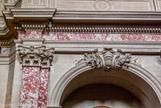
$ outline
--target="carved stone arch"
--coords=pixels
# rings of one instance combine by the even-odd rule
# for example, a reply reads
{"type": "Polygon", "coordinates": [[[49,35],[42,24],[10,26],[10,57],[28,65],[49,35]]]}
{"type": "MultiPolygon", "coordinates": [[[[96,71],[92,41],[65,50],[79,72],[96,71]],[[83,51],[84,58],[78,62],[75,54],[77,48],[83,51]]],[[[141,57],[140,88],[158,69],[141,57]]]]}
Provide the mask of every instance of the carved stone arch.
{"type": "MultiPolygon", "coordinates": [[[[52,104],[56,107],[61,106],[62,96],[64,91],[70,82],[76,77],[85,72],[93,69],[94,68],[85,63],[80,63],[80,64],[75,66],[68,71],[63,75],[62,76],[57,82],[55,87],[52,90],[52,95],[50,100],[52,100],[53,101],[49,103],[54,103],[52,104]]],[[[145,69],[138,65],[131,63],[129,65],[128,63],[128,68],[124,67],[122,67],[122,70],[124,70],[135,75],[145,81],[149,87],[151,87],[156,96],[157,97],[155,101],[157,100],[158,103],[156,104],[155,108],[160,108],[161,106],[161,87],[160,89],[161,84],[152,74],[145,69]]],[[[150,106],[146,108],[151,108],[151,106],[150,106]]]]}

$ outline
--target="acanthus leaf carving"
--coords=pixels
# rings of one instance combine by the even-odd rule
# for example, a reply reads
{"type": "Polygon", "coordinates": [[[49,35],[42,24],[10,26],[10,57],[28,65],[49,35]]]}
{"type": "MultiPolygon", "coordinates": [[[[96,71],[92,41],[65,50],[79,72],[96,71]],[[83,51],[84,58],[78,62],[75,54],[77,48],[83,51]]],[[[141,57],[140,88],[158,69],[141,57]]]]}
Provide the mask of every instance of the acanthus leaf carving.
{"type": "Polygon", "coordinates": [[[17,50],[20,58],[20,63],[21,63],[26,66],[37,66],[48,67],[52,65],[54,51],[54,48],[49,48],[49,49],[44,46],[35,47],[33,46],[25,47],[27,46],[18,46],[19,49],[17,50]]]}
{"type": "Polygon", "coordinates": [[[90,54],[85,53],[84,56],[84,58],[77,62],[77,64],[84,63],[84,62],[88,65],[94,68],[104,68],[104,69],[109,71],[109,70],[121,68],[123,67],[127,67],[128,69],[128,65],[129,63],[133,63],[137,64],[136,62],[136,58],[133,58],[130,53],[125,53],[118,49],[116,50],[118,51],[114,51],[112,48],[104,48],[103,51],[98,51],[98,49],[96,49],[90,54]]]}

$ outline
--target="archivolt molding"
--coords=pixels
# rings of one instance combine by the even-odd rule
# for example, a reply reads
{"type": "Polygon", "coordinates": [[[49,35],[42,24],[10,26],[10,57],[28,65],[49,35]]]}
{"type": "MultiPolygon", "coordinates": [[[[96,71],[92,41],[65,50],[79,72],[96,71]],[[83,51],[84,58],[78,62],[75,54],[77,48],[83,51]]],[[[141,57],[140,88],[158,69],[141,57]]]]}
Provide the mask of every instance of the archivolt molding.
{"type": "Polygon", "coordinates": [[[54,102],[49,102],[52,103],[53,103],[54,107],[60,106],[61,97],[63,93],[63,92],[70,81],[80,74],[86,71],[93,69],[91,66],[87,66],[87,65],[86,63],[82,63],[78,65],[77,65],[71,69],[57,81],[56,85],[53,89],[51,99],[49,100],[54,100],[54,102]]]}
{"type": "MultiPolygon", "coordinates": [[[[74,67],[68,71],[63,75],[62,76],[57,82],[53,89],[52,90],[52,95],[50,100],[54,100],[51,102],[50,102],[51,104],[52,102],[55,107],[57,106],[60,106],[61,99],[63,92],[72,79],[74,79],[74,78],[82,73],[92,69],[95,68],[97,68],[97,65],[94,64],[94,67],[90,64],[89,66],[88,62],[81,62],[79,63],[74,67]]],[[[160,89],[161,84],[156,78],[155,76],[154,76],[149,72],[139,65],[135,64],[131,62],[130,62],[126,64],[128,66],[128,68],[124,66],[122,66],[123,71],[124,70],[128,70],[126,71],[131,72],[137,76],[141,78],[152,88],[153,88],[153,89],[157,96],[161,106],[161,87],[160,89]]],[[[126,59],[120,59],[122,60],[126,63],[126,59]]],[[[95,59],[94,62],[96,62],[95,59]]],[[[92,55],[87,55],[90,56],[92,55]]],[[[91,59],[86,59],[89,60],[91,59]]],[[[113,58],[112,60],[114,60],[113,58]]],[[[102,66],[104,66],[103,64],[102,66]]]]}
{"type": "Polygon", "coordinates": [[[50,48],[48,49],[44,46],[37,47],[31,46],[28,47],[24,46],[17,46],[19,47],[18,52],[20,59],[20,63],[21,63],[26,66],[35,66],[50,67],[52,64],[54,51],[54,48],[50,48]]]}

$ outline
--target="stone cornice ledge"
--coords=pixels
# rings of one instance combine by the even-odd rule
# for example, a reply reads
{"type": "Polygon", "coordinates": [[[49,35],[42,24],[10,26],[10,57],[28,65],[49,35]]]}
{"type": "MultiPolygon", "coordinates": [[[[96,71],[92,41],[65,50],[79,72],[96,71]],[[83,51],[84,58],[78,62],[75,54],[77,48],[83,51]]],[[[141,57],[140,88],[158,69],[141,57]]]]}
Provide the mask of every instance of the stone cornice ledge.
{"type": "Polygon", "coordinates": [[[41,18],[45,17],[43,18],[47,17],[45,18],[49,17],[52,18],[56,11],[56,9],[54,8],[42,8],[44,9],[40,8],[14,8],[9,11],[5,11],[3,12],[5,15],[6,19],[11,19],[18,18],[22,17],[21,18],[27,17],[32,18],[36,17],[34,18],[41,18]]]}
{"type": "Polygon", "coordinates": [[[100,11],[96,12],[86,11],[87,12],[79,11],[60,11],[58,10],[55,15],[54,14],[53,20],[57,22],[63,21],[64,22],[71,22],[81,20],[81,24],[82,22],[89,23],[91,22],[96,23],[117,23],[115,24],[120,23],[137,23],[144,24],[161,23],[161,18],[160,20],[161,14],[161,12],[129,12],[122,11],[118,12],[109,11],[107,12],[100,11]],[[150,22],[147,22],[148,21],[150,22]]]}
{"type": "Polygon", "coordinates": [[[29,25],[30,29],[35,30],[37,26],[41,26],[42,31],[46,31],[47,32],[51,31],[56,32],[80,32],[95,33],[100,32],[100,33],[104,32],[113,33],[141,33],[160,34],[161,28],[160,23],[161,25],[161,12],[101,12],[103,11],[96,12],[86,11],[88,12],[82,11],[60,11],[55,8],[12,8],[9,10],[7,10],[3,12],[5,16],[8,25],[9,25],[10,29],[10,33],[16,33],[20,28],[20,31],[26,31],[24,30],[29,29],[28,27],[29,25]],[[51,22],[51,27],[49,26],[49,22],[51,22]]]}
{"type": "MultiPolygon", "coordinates": [[[[29,24],[33,24],[33,22],[44,23],[48,23],[50,19],[51,20],[54,15],[56,11],[56,9],[54,8],[33,8],[35,9],[27,8],[20,8],[12,7],[8,7],[7,9],[3,11],[3,13],[5,18],[6,24],[9,26],[5,28],[7,31],[4,33],[0,34],[0,39],[4,39],[9,40],[13,39],[10,37],[15,37],[16,35],[16,31],[14,29],[15,24],[22,25],[22,23],[27,22],[29,24]],[[23,21],[23,22],[20,21],[24,20],[23,21]]],[[[4,30],[4,28],[2,29],[4,30]]]]}
{"type": "MultiPolygon", "coordinates": [[[[6,24],[6,21],[5,21],[3,16],[0,16],[1,17],[0,20],[1,22],[2,20],[3,24],[1,24],[0,31],[0,36],[2,36],[8,35],[9,31],[10,31],[6,24]]],[[[10,10],[10,8],[16,7],[19,3],[20,5],[21,0],[17,0],[17,1],[10,3],[5,3],[4,6],[6,10],[10,10]]],[[[10,34],[9,33],[9,35],[10,35],[10,34]]],[[[1,38],[3,37],[0,37],[1,38]]]]}
{"type": "Polygon", "coordinates": [[[6,9],[3,13],[5,17],[6,21],[7,24],[9,28],[9,32],[5,35],[0,37],[0,38],[9,40],[13,39],[11,37],[15,38],[17,35],[17,29],[14,28],[22,28],[22,32],[28,25],[32,27],[32,30],[36,30],[35,29],[36,24],[43,26],[43,28],[42,26],[43,31],[51,31],[49,30],[56,32],[53,30],[59,31],[64,30],[65,27],[70,28],[62,32],[72,32],[72,31],[76,32],[80,31],[81,32],[86,32],[86,30],[91,33],[94,32],[99,32],[120,33],[149,33],[160,34],[161,26],[160,27],[161,21],[161,12],[101,12],[103,11],[96,12],[86,11],[88,12],[80,11],[60,11],[55,8],[17,8],[13,7],[13,8],[6,9]],[[79,23],[84,25],[82,26],[74,25],[73,27],[73,24],[79,24],[79,23]],[[49,27],[49,23],[50,21],[53,25],[52,27],[49,27]],[[58,24],[58,26],[54,26],[57,24],[58,24]],[[98,27],[95,25],[99,25],[98,27]],[[111,25],[115,25],[114,27],[111,25]],[[62,25],[65,24],[64,26],[62,25]],[[90,28],[93,27],[95,28],[90,28]]]}

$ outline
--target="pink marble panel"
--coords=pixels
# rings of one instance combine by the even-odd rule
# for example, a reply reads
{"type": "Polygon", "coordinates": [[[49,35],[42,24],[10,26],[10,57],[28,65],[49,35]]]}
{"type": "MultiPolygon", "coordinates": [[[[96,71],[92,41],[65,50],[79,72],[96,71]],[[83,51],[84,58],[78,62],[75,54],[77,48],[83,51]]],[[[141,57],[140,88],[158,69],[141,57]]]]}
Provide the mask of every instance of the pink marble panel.
{"type": "Polygon", "coordinates": [[[39,93],[38,104],[38,108],[47,108],[47,103],[48,89],[48,80],[49,76],[48,78],[49,73],[48,75],[49,71],[49,68],[43,68],[41,69],[40,78],[40,84],[39,93]]]}
{"type": "Polygon", "coordinates": [[[26,31],[26,33],[19,33],[18,36],[19,39],[26,38],[42,38],[42,32],[40,31],[26,31]]]}
{"type": "Polygon", "coordinates": [[[90,40],[111,41],[161,41],[161,35],[157,34],[117,34],[101,33],[95,33],[97,34],[89,33],[56,33],[52,32],[48,34],[42,34],[41,31],[28,31],[24,34],[19,34],[19,39],[26,38],[43,38],[47,40],[83,40],[81,41],[86,40],[90,40]]]}
{"type": "Polygon", "coordinates": [[[23,68],[22,82],[21,89],[20,104],[20,108],[37,108],[38,104],[38,96],[39,92],[40,80],[39,75],[40,77],[40,67],[26,67],[28,66],[24,67],[23,68]]]}

